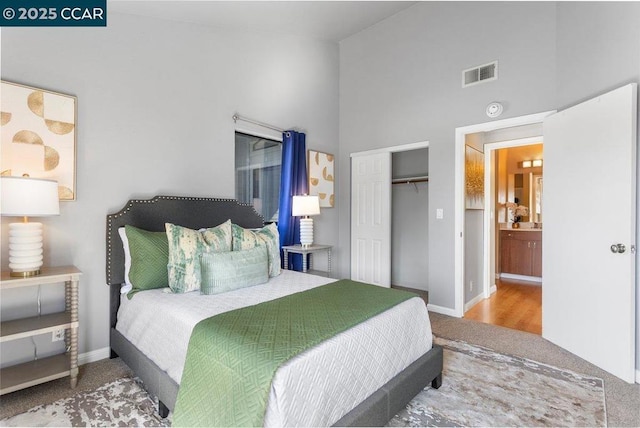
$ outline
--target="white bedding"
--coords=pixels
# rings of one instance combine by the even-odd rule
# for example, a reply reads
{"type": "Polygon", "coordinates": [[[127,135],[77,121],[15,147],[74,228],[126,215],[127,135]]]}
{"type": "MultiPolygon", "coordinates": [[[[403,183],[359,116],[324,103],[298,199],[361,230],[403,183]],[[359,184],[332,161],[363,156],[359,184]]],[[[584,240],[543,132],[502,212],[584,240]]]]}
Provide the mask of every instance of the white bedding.
{"type": "MultiPolygon", "coordinates": [[[[326,426],[334,423],[432,347],[431,328],[425,304],[420,298],[412,298],[323,343],[300,354],[281,366],[274,377],[264,421],[264,426],[326,426]]],[[[194,292],[178,295],[166,293],[161,289],[139,292],[130,300],[122,296],[116,329],[179,384],[181,378],[191,331],[200,320],[220,313],[274,299],[329,283],[336,280],[285,270],[278,277],[272,278],[268,283],[216,295],[207,296],[194,292]]]]}

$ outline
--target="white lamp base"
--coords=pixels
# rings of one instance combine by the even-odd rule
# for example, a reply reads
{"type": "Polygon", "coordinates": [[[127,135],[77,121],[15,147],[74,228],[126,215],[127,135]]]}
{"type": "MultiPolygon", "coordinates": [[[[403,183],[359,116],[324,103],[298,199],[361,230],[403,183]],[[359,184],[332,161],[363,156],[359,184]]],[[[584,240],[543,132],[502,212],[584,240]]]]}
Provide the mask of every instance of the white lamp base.
{"type": "Polygon", "coordinates": [[[42,223],[34,222],[26,222],[22,223],[9,223],[9,265],[12,277],[28,277],[40,274],[40,268],[43,264],[43,246],[42,223]]]}
{"type": "Polygon", "coordinates": [[[310,247],[313,243],[313,219],[308,217],[304,218],[300,218],[300,242],[303,247],[310,247]]]}

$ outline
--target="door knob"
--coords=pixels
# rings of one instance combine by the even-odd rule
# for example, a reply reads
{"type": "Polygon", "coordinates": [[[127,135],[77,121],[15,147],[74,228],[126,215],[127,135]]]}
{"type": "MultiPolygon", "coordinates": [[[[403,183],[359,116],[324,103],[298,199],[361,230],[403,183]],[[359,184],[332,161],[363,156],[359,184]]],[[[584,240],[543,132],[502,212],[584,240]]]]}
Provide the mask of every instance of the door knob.
{"type": "Polygon", "coordinates": [[[626,248],[624,244],[612,244],[610,248],[612,253],[619,253],[621,254],[625,252],[626,250],[626,248]]]}

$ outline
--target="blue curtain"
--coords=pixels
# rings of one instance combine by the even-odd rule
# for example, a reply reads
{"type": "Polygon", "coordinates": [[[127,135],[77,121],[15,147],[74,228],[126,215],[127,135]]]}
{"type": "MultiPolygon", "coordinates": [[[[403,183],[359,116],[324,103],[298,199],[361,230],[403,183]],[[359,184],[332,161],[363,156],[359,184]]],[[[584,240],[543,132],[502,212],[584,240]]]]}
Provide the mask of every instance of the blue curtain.
{"type": "MultiPolygon", "coordinates": [[[[299,219],[292,216],[292,196],[297,195],[302,195],[308,192],[306,161],[306,151],[305,134],[294,131],[284,131],[283,136],[280,190],[279,214],[278,219],[278,228],[280,240],[280,246],[298,244],[300,243],[299,219]]],[[[302,271],[302,255],[289,253],[289,269],[302,271]]]]}

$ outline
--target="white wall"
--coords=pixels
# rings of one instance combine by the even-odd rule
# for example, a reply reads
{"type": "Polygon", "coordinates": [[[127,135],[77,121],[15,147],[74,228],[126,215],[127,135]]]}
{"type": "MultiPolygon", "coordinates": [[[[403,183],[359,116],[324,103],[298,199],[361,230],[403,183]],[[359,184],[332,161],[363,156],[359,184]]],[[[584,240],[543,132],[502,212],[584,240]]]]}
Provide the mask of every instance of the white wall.
{"type": "MultiPolygon", "coordinates": [[[[501,119],[566,107],[632,81],[640,80],[640,2],[609,3],[605,2],[422,2],[342,42],[340,46],[340,177],[348,177],[348,153],[415,141],[430,140],[429,229],[429,297],[431,303],[446,308],[454,307],[454,177],[454,131],[455,127],[488,122],[483,110],[490,101],[501,101],[506,107],[501,119]],[[461,70],[494,60],[499,60],[499,80],[461,90],[461,70]],[[434,211],[439,208],[444,208],[445,219],[436,221],[434,211]]],[[[340,181],[340,235],[349,236],[348,183],[346,178],[340,181]]],[[[342,240],[343,272],[348,272],[348,241],[342,240]]],[[[637,366],[640,367],[640,321],[637,328],[639,348],[637,366]]]]}
{"type": "MultiPolygon", "coordinates": [[[[536,3],[508,2],[495,3],[479,2],[420,2],[414,6],[340,43],[340,145],[339,184],[340,236],[349,236],[349,153],[359,151],[419,141],[429,141],[429,295],[430,303],[447,308],[454,307],[454,131],[456,127],[489,121],[484,112],[486,105],[492,101],[501,101],[506,107],[502,118],[518,116],[555,108],[555,4],[543,2],[536,3]],[[461,89],[461,73],[463,69],[493,61],[499,60],[499,80],[461,89]],[[444,209],[444,220],[436,220],[434,211],[439,208],[444,209]]],[[[349,275],[349,241],[341,238],[341,274],[349,275]]]]}
{"type": "MultiPolygon", "coordinates": [[[[463,288],[464,302],[465,306],[479,297],[483,291],[483,265],[484,261],[483,252],[483,246],[484,230],[483,226],[484,216],[484,209],[465,209],[464,216],[464,228],[465,232],[464,251],[464,269],[463,288]]],[[[465,140],[465,144],[472,147],[487,156],[484,149],[485,137],[485,133],[466,134],[465,140]]],[[[485,194],[485,199],[489,196],[485,194]]]]}
{"type": "MultiPolygon", "coordinates": [[[[282,127],[296,127],[307,132],[307,147],[331,153],[338,153],[338,45],[331,43],[290,37],[259,34],[219,32],[199,26],[110,13],[108,28],[2,28],[2,79],[75,95],[78,99],[77,174],[77,201],[62,203],[60,217],[45,219],[46,265],[74,264],[84,272],[80,284],[80,353],[108,347],[108,288],[105,284],[105,216],[118,210],[132,197],[150,197],[158,194],[234,197],[234,124],[230,117],[235,112],[282,127]]],[[[316,219],[316,234],[323,243],[338,244],[337,211],[326,208],[316,219]]],[[[7,219],[2,219],[2,268],[7,269],[7,219]]]]}

